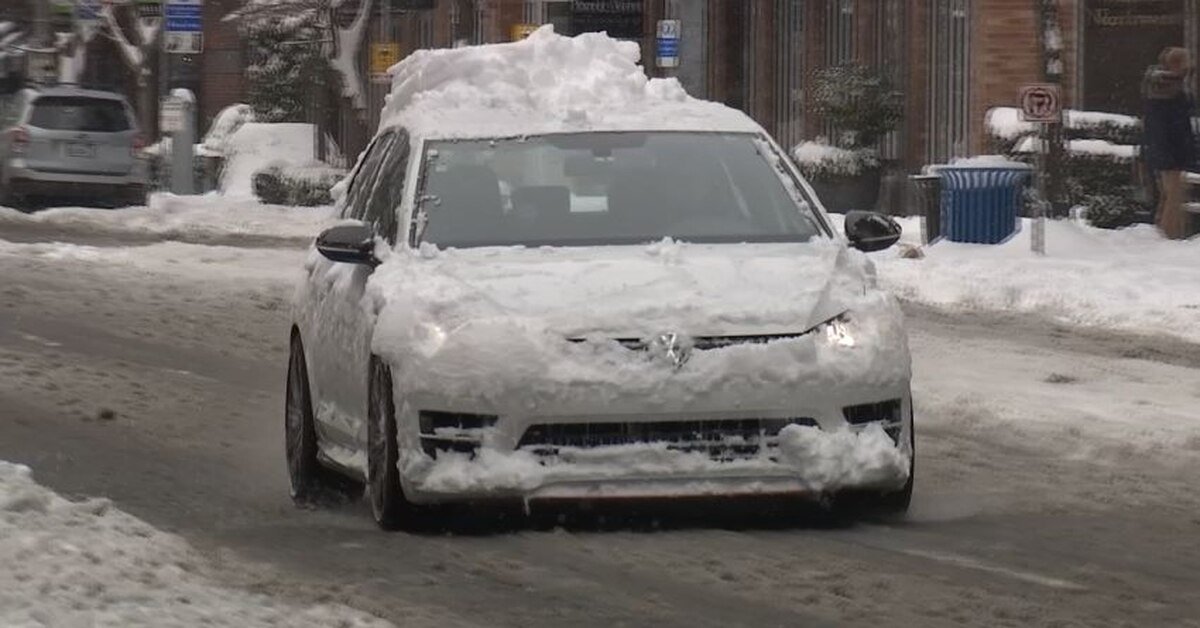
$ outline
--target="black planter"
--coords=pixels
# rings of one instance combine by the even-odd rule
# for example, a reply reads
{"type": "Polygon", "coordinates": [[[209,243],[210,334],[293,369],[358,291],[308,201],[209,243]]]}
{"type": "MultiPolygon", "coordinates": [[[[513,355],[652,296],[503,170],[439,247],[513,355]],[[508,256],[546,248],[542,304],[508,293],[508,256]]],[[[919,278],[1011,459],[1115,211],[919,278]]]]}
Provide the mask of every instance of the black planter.
{"type": "Polygon", "coordinates": [[[844,213],[851,210],[874,210],[878,202],[881,180],[882,168],[875,167],[855,175],[824,176],[809,181],[824,206],[829,212],[844,213]]]}

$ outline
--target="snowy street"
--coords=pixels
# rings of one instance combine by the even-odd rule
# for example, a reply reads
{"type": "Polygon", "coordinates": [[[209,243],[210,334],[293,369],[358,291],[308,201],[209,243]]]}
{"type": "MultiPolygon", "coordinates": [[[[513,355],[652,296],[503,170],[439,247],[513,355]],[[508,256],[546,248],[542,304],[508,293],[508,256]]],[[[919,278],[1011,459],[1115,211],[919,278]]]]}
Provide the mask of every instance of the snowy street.
{"type": "MultiPolygon", "coordinates": [[[[116,508],[189,542],[197,554],[189,568],[224,586],[299,607],[338,603],[405,626],[794,626],[798,625],[1051,626],[1199,626],[1200,497],[1195,488],[1200,461],[1200,352],[1193,329],[1181,334],[1129,331],[1152,315],[1125,307],[1112,327],[1040,307],[940,309],[905,301],[913,353],[917,440],[916,495],[910,515],[900,523],[827,526],[816,517],[772,507],[723,505],[620,521],[594,514],[564,527],[519,521],[463,524],[462,533],[428,536],[377,531],[363,502],[329,510],[297,510],[289,500],[283,450],[283,408],[289,300],[306,252],[298,244],[326,216],[306,216],[288,233],[250,219],[234,228],[170,225],[161,206],[135,229],[114,226],[97,237],[94,225],[0,213],[0,459],[30,466],[34,480],[69,498],[110,498],[116,508]]],[[[880,265],[881,283],[919,301],[917,270],[897,270],[896,263],[938,263],[936,249],[926,261],[889,260],[880,265]]],[[[1182,300],[1173,322],[1193,322],[1196,310],[1182,300]]],[[[988,298],[947,297],[947,306],[990,303],[988,298]]],[[[0,586],[12,575],[0,567],[0,586]]]]}

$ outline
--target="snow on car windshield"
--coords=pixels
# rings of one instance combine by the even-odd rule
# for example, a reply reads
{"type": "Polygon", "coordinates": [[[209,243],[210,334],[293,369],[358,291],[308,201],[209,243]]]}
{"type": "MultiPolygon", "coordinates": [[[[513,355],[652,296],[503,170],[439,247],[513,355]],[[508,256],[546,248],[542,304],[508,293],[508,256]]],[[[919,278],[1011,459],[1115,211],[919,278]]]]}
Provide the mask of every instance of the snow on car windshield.
{"type": "Polygon", "coordinates": [[[425,228],[420,240],[445,247],[508,245],[558,246],[639,243],[669,238],[699,242],[802,242],[820,233],[810,210],[792,197],[751,133],[614,132],[562,134],[517,139],[431,142],[426,152],[422,210],[425,228]]]}

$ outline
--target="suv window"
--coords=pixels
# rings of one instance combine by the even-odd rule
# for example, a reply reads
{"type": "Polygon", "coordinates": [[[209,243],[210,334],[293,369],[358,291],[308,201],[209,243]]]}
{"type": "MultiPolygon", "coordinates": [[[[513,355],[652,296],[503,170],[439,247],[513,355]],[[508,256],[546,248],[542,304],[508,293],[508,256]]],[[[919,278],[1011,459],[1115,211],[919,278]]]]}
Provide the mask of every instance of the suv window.
{"type": "Polygon", "coordinates": [[[117,100],[69,96],[43,96],[34,101],[29,124],[38,128],[54,130],[94,132],[120,132],[130,130],[132,126],[124,103],[117,100]]]}
{"type": "Polygon", "coordinates": [[[342,216],[365,221],[366,207],[374,189],[381,164],[389,148],[394,140],[394,134],[390,133],[377,138],[368,148],[368,152],[352,182],[348,194],[348,200],[342,216]]]}
{"type": "Polygon", "coordinates": [[[373,224],[377,233],[386,238],[390,243],[394,243],[397,235],[397,209],[402,201],[410,147],[407,133],[402,130],[394,134],[391,149],[385,156],[377,176],[378,181],[368,206],[365,220],[373,224]]]}

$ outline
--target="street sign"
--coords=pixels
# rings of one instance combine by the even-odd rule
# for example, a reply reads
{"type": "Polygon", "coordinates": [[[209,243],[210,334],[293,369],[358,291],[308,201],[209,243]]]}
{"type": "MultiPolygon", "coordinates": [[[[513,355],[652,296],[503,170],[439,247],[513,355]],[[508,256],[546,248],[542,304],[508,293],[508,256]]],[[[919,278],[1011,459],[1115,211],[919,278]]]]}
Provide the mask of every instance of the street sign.
{"type": "Polygon", "coordinates": [[[400,47],[398,43],[374,43],[370,45],[370,72],[372,82],[379,83],[389,82],[390,78],[387,72],[389,68],[400,61],[400,47]]]}
{"type": "Polygon", "coordinates": [[[185,119],[186,105],[182,100],[174,98],[167,98],[162,101],[160,108],[160,131],[165,134],[174,134],[183,130],[186,122],[185,119]]]}
{"type": "Polygon", "coordinates": [[[526,38],[541,26],[538,24],[519,23],[512,25],[511,30],[510,37],[512,41],[518,41],[526,38]]]}
{"type": "Polygon", "coordinates": [[[182,54],[197,54],[203,51],[203,0],[166,0],[165,9],[165,33],[164,45],[167,53],[182,54]]]}
{"type": "Polygon", "coordinates": [[[98,27],[100,19],[101,4],[100,0],[80,0],[75,6],[75,18],[82,28],[86,29],[98,27]]]}
{"type": "Polygon", "coordinates": [[[665,68],[674,68],[679,66],[679,49],[681,29],[681,21],[674,19],[658,20],[657,27],[657,66],[665,68]]]}
{"type": "Polygon", "coordinates": [[[1062,109],[1060,90],[1056,84],[1030,84],[1022,87],[1020,93],[1022,119],[1027,122],[1050,123],[1056,123],[1061,121],[1062,109]]]}

